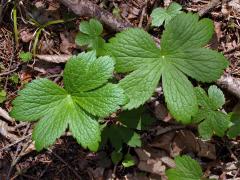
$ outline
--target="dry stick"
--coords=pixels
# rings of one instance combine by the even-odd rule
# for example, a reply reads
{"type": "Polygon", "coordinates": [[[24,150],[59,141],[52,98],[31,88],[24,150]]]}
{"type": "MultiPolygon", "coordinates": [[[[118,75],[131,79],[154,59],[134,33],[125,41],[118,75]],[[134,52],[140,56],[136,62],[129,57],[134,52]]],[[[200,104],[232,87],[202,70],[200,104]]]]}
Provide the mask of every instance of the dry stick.
{"type": "MultiPolygon", "coordinates": [[[[59,0],[76,14],[80,16],[96,17],[98,19],[104,24],[114,30],[118,32],[127,28],[132,27],[134,26],[129,23],[124,21],[125,20],[120,20],[114,17],[112,14],[105,10],[101,8],[97,5],[90,1],[86,0],[59,0]]],[[[217,79],[217,83],[220,87],[225,88],[230,92],[240,98],[240,80],[232,77],[228,75],[223,75],[218,81],[217,79]]],[[[219,0],[212,0],[212,1],[201,9],[198,14],[202,16],[222,2],[219,0]]],[[[160,42],[158,38],[154,38],[154,40],[160,42]]]]}
{"type": "Polygon", "coordinates": [[[19,143],[23,141],[32,135],[31,133],[27,135],[22,138],[21,138],[14,142],[8,145],[3,147],[3,148],[0,149],[0,153],[1,152],[19,143]]]}
{"type": "Polygon", "coordinates": [[[74,173],[76,177],[80,180],[82,179],[80,175],[78,174],[76,170],[75,170],[65,161],[57,154],[52,151],[52,150],[48,148],[47,150],[50,152],[56,157],[63,163],[74,173]]]}
{"type": "Polygon", "coordinates": [[[220,4],[222,2],[219,0],[213,0],[211,1],[201,9],[198,11],[199,16],[202,16],[206,14],[211,10],[220,4]]]}
{"type": "Polygon", "coordinates": [[[0,106],[0,117],[2,117],[6,120],[11,123],[15,123],[14,122],[13,118],[10,117],[7,111],[6,111],[2,108],[0,106]]]}
{"type": "Polygon", "coordinates": [[[76,14],[80,16],[84,16],[97,18],[98,19],[109,28],[118,32],[130,27],[133,27],[133,25],[128,22],[124,21],[125,20],[115,18],[111,13],[106,10],[101,8],[96,4],[88,0],[60,0],[63,4],[69,8],[76,14]]]}

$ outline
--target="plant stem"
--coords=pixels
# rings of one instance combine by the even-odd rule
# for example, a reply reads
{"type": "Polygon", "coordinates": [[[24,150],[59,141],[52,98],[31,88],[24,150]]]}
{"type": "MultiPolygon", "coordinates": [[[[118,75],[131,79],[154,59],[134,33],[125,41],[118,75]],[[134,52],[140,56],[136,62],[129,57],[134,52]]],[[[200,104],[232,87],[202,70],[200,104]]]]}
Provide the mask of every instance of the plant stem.
{"type": "Polygon", "coordinates": [[[18,32],[17,21],[17,11],[16,0],[14,3],[13,13],[13,17],[14,29],[15,40],[16,48],[18,48],[19,44],[18,32]]]}
{"type": "Polygon", "coordinates": [[[61,19],[59,20],[50,21],[46,23],[45,24],[40,26],[36,33],[35,38],[33,45],[33,57],[35,57],[37,48],[37,46],[41,32],[42,32],[42,30],[48,26],[56,24],[62,23],[66,22],[65,21],[61,19]]]}
{"type": "Polygon", "coordinates": [[[43,29],[44,28],[39,28],[36,33],[33,45],[33,57],[35,57],[36,53],[37,46],[39,39],[39,35],[40,37],[41,32],[43,29]]]}

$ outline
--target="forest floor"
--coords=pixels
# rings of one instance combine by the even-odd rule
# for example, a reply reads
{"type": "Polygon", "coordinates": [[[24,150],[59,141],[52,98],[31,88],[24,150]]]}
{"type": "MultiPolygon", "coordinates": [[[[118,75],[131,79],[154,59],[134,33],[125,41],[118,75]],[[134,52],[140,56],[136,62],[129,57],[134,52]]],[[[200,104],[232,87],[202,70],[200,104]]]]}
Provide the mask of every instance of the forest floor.
{"type": "MultiPolygon", "coordinates": [[[[240,179],[240,137],[232,139],[225,137],[213,137],[211,141],[203,141],[198,138],[196,127],[190,126],[184,126],[173,121],[163,101],[160,97],[148,104],[151,114],[157,121],[153,123],[149,129],[141,132],[143,144],[141,148],[128,148],[136,161],[136,165],[126,169],[122,164],[114,165],[111,161],[111,148],[106,148],[94,153],[84,149],[70,136],[64,134],[53,146],[38,153],[34,147],[34,143],[31,139],[34,123],[22,122],[16,122],[8,115],[12,107],[11,101],[17,96],[17,92],[27,83],[38,77],[46,77],[56,82],[60,82],[65,63],[54,63],[52,59],[48,60],[37,58],[28,62],[24,62],[18,57],[21,51],[29,52],[33,50],[36,31],[39,27],[27,18],[30,17],[40,24],[68,17],[71,21],[48,26],[42,32],[36,45],[36,51],[38,55],[69,55],[76,54],[84,50],[75,44],[75,39],[81,20],[88,20],[87,16],[80,17],[76,15],[67,7],[56,0],[31,0],[17,1],[17,25],[19,33],[19,42],[14,37],[13,15],[14,3],[2,0],[3,9],[0,13],[0,116],[0,179],[118,179],[166,179],[165,170],[174,166],[174,156],[181,154],[188,154],[200,162],[205,176],[217,179],[240,179]],[[146,161],[146,155],[150,159],[146,161]]],[[[236,79],[240,78],[240,2],[236,0],[209,1],[205,0],[175,0],[182,6],[184,11],[197,13],[214,21],[215,33],[209,47],[223,53],[230,63],[225,73],[236,79]]],[[[167,7],[173,0],[160,1],[156,0],[91,0],[101,8],[106,10],[123,21],[137,27],[143,28],[157,38],[162,34],[162,28],[152,28],[150,14],[155,7],[167,7]]],[[[225,111],[230,112],[236,109],[240,109],[240,102],[236,96],[223,89],[226,98],[225,111]]],[[[113,36],[116,29],[107,26],[104,31],[104,36],[106,40],[113,36]]]]}

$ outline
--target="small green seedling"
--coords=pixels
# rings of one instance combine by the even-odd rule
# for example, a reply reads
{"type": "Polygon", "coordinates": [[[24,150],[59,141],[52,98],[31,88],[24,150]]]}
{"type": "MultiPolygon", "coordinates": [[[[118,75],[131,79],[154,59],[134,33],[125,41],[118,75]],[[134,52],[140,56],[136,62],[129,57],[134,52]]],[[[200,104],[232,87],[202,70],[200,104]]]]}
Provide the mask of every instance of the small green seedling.
{"type": "Polygon", "coordinates": [[[227,134],[229,138],[234,138],[240,135],[240,104],[238,104],[234,109],[232,113],[230,113],[230,118],[232,125],[228,131],[227,134]]]}
{"type": "Polygon", "coordinates": [[[203,178],[203,173],[201,167],[198,163],[197,161],[186,155],[182,155],[184,156],[179,156],[175,157],[176,168],[172,168],[166,171],[166,174],[168,178],[168,180],[202,180],[206,178],[203,178]]]}
{"type": "Polygon", "coordinates": [[[142,142],[141,141],[140,135],[134,131],[134,130],[127,127],[125,127],[121,125],[110,125],[106,127],[105,127],[102,133],[102,138],[104,143],[105,142],[108,140],[110,141],[116,152],[117,151],[121,151],[123,144],[126,144],[131,147],[141,147],[142,142]]]}
{"type": "Polygon", "coordinates": [[[28,52],[21,51],[19,55],[20,60],[23,62],[30,62],[28,61],[32,60],[32,53],[28,52]]]}
{"type": "Polygon", "coordinates": [[[116,165],[117,164],[122,160],[123,156],[122,152],[113,151],[111,155],[111,159],[114,164],[116,165]]]}
{"type": "Polygon", "coordinates": [[[105,42],[101,35],[103,31],[103,27],[101,23],[97,20],[93,19],[90,19],[90,21],[85,21],[81,22],[79,28],[80,32],[77,34],[75,42],[80,46],[86,46],[90,49],[96,50],[97,52],[97,54],[101,54],[105,42]]]}
{"type": "Polygon", "coordinates": [[[103,135],[103,143],[106,143],[108,139],[109,140],[113,146],[116,152],[117,151],[121,151],[123,144],[126,144],[131,147],[141,147],[142,144],[140,135],[139,135],[138,131],[145,130],[155,121],[155,119],[151,117],[149,113],[145,107],[140,107],[140,108],[129,111],[124,111],[120,113],[117,119],[119,123],[110,125],[104,128],[102,135],[103,135]]]}
{"type": "Polygon", "coordinates": [[[142,130],[147,130],[152,123],[155,122],[156,119],[153,118],[150,113],[146,107],[147,106],[141,106],[140,108],[134,109],[130,111],[124,111],[119,114],[118,119],[123,125],[129,128],[141,131],[142,130]]]}
{"type": "Polygon", "coordinates": [[[225,132],[229,127],[232,124],[229,120],[229,116],[226,114],[220,111],[220,107],[221,109],[225,102],[225,100],[224,95],[222,91],[214,85],[213,85],[209,87],[208,92],[208,97],[205,91],[201,88],[199,87],[195,88],[195,92],[197,96],[198,102],[198,104],[200,107],[198,112],[193,119],[193,123],[201,123],[198,125],[198,129],[200,136],[204,139],[209,140],[214,134],[221,137],[224,136],[225,132]]]}
{"type": "Polygon", "coordinates": [[[17,84],[19,83],[19,77],[17,73],[13,73],[9,78],[9,79],[12,83],[17,84]]]}
{"type": "Polygon", "coordinates": [[[110,43],[105,45],[106,50],[116,61],[116,66],[115,68],[118,73],[130,73],[118,83],[124,90],[129,100],[124,109],[131,109],[139,107],[147,101],[152,96],[158,84],[161,77],[162,81],[163,90],[166,102],[172,116],[183,123],[191,123],[191,117],[195,115],[198,111],[197,98],[192,83],[188,80],[187,76],[202,82],[211,82],[216,80],[223,74],[223,70],[228,66],[228,62],[222,54],[204,47],[212,37],[214,31],[214,27],[211,20],[206,18],[199,20],[198,14],[185,13],[181,13],[167,24],[163,33],[161,41],[161,48],[158,48],[152,38],[148,33],[141,29],[131,28],[117,34],[114,38],[110,39],[110,43]]]}
{"type": "Polygon", "coordinates": [[[150,16],[151,16],[152,20],[152,26],[154,26],[158,27],[164,24],[165,26],[176,16],[181,13],[182,13],[181,9],[182,9],[181,5],[177,3],[173,2],[174,3],[171,3],[167,9],[162,8],[158,8],[154,9],[150,16]]]}
{"type": "Polygon", "coordinates": [[[122,161],[122,165],[126,168],[130,167],[135,165],[136,163],[132,155],[128,153],[123,157],[123,153],[121,152],[113,151],[111,155],[111,158],[112,162],[116,165],[122,161]]]}
{"type": "Polygon", "coordinates": [[[128,153],[128,154],[125,155],[123,161],[122,160],[122,165],[126,168],[133,166],[136,164],[134,159],[132,155],[128,153]]]}
{"type": "Polygon", "coordinates": [[[108,83],[108,79],[112,77],[114,66],[114,62],[110,57],[106,56],[96,58],[95,50],[87,53],[82,53],[77,56],[73,56],[67,63],[63,73],[64,88],[61,87],[47,79],[39,79],[27,84],[25,88],[19,92],[19,96],[13,101],[13,107],[11,114],[15,119],[23,121],[34,121],[40,119],[33,131],[33,139],[35,142],[35,146],[38,151],[49,146],[69,128],[72,134],[83,147],[88,148],[93,151],[97,151],[100,139],[100,127],[96,117],[104,117],[120,108],[126,101],[123,91],[117,84],[108,83]]]}
{"type": "Polygon", "coordinates": [[[6,99],[6,95],[7,95],[6,91],[0,89],[0,103],[3,103],[6,99]]]}

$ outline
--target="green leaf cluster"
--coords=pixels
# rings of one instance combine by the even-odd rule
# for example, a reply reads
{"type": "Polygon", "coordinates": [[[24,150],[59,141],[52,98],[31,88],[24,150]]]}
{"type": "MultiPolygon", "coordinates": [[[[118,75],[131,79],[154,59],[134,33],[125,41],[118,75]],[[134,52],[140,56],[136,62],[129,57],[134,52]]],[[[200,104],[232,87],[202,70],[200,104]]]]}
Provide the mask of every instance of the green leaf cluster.
{"type": "Polygon", "coordinates": [[[19,55],[20,60],[23,62],[27,62],[31,60],[32,60],[32,53],[31,52],[27,52],[21,51],[19,55]]]}
{"type": "Polygon", "coordinates": [[[84,148],[88,147],[90,150],[95,151],[98,149],[98,145],[101,138],[99,124],[97,121],[97,117],[104,117],[120,108],[126,101],[123,91],[118,85],[114,84],[108,83],[108,79],[112,77],[114,66],[113,60],[107,56],[96,58],[96,53],[92,51],[87,53],[82,53],[77,56],[74,56],[68,61],[64,70],[64,89],[47,79],[39,79],[27,84],[26,88],[20,91],[18,97],[13,102],[14,107],[11,112],[11,115],[18,120],[27,121],[34,121],[40,119],[33,131],[33,138],[35,141],[35,146],[38,151],[49,146],[64,133],[67,128],[71,131],[73,136],[84,148]]]}
{"type": "Polygon", "coordinates": [[[75,41],[77,45],[82,46],[86,46],[90,49],[96,50],[97,52],[97,54],[101,54],[102,52],[105,41],[104,40],[101,36],[101,35],[103,31],[103,27],[101,23],[97,20],[93,19],[88,20],[90,21],[85,21],[81,22],[79,28],[80,32],[77,35],[75,41]]]}
{"type": "Polygon", "coordinates": [[[109,140],[113,146],[115,150],[116,151],[120,151],[122,148],[124,143],[131,147],[141,147],[142,142],[140,136],[136,130],[146,130],[155,120],[149,113],[145,107],[140,107],[140,108],[129,111],[124,111],[120,113],[117,119],[118,123],[110,125],[104,128],[102,135],[103,135],[103,142],[107,142],[107,140],[109,140]]]}
{"type": "Polygon", "coordinates": [[[117,164],[122,161],[122,165],[127,168],[135,165],[135,161],[132,155],[128,153],[123,157],[123,153],[121,152],[113,151],[111,155],[112,162],[115,164],[117,164]]]}
{"type": "Polygon", "coordinates": [[[110,141],[116,152],[117,151],[121,151],[123,144],[126,144],[130,146],[131,147],[141,147],[141,143],[142,144],[140,135],[134,131],[134,130],[127,127],[121,125],[117,125],[113,124],[114,125],[110,125],[104,128],[102,135],[103,142],[105,142],[108,140],[110,141]]]}
{"type": "Polygon", "coordinates": [[[234,111],[231,113],[230,114],[230,120],[232,124],[232,125],[229,129],[227,133],[227,134],[229,138],[234,138],[240,135],[240,111],[238,110],[239,111],[234,111]]]}
{"type": "Polygon", "coordinates": [[[176,16],[181,13],[182,13],[181,9],[182,9],[181,5],[175,2],[172,2],[167,9],[161,8],[155,8],[152,12],[150,16],[151,16],[152,20],[152,26],[160,27],[164,22],[165,26],[176,16]]]}
{"type": "Polygon", "coordinates": [[[208,96],[206,93],[201,87],[196,87],[195,90],[196,95],[198,100],[198,104],[200,107],[198,112],[193,119],[193,123],[199,123],[198,128],[199,133],[202,138],[207,140],[211,138],[214,134],[221,137],[224,136],[225,132],[229,127],[231,123],[227,114],[224,113],[219,110],[224,105],[225,101],[224,95],[222,91],[214,85],[213,85],[209,87],[208,92],[208,96]]]}
{"type": "Polygon", "coordinates": [[[201,168],[197,161],[186,155],[182,155],[184,156],[179,156],[175,157],[176,168],[172,168],[166,171],[166,174],[168,178],[168,180],[203,180],[202,175],[203,177],[203,173],[201,168]]]}
{"type": "MultiPolygon", "coordinates": [[[[21,90],[18,97],[14,100],[11,115],[16,119],[24,121],[39,121],[34,128],[33,135],[37,151],[49,146],[67,130],[71,131],[74,138],[84,147],[93,151],[97,151],[101,137],[101,130],[98,119],[106,117],[115,112],[122,106],[126,111],[119,115],[117,124],[113,124],[104,128],[102,134],[103,140],[110,140],[115,150],[119,152],[124,144],[134,147],[141,147],[141,140],[137,130],[143,130],[153,122],[152,118],[140,108],[153,94],[158,85],[162,84],[166,103],[170,112],[175,119],[183,123],[191,123],[193,119],[199,126],[199,132],[203,138],[208,139],[214,134],[222,136],[229,126],[225,114],[217,110],[224,104],[223,94],[215,87],[209,87],[208,97],[201,88],[194,88],[189,78],[204,82],[211,82],[217,80],[229,64],[222,54],[205,47],[211,38],[214,30],[212,21],[208,19],[199,19],[198,15],[183,12],[170,20],[165,18],[165,28],[161,40],[160,49],[155,43],[150,35],[141,29],[131,28],[118,34],[107,43],[101,37],[103,29],[101,23],[93,19],[81,22],[80,31],[76,38],[76,43],[81,46],[87,45],[89,49],[97,50],[73,56],[66,64],[63,76],[64,88],[47,79],[39,79],[27,84],[25,89],[21,90]],[[127,74],[118,84],[111,84],[108,80],[112,77],[114,69],[118,73],[127,74]],[[95,57],[104,54],[112,56],[95,57]]],[[[166,11],[173,9],[178,10],[177,5],[172,4],[166,11]]]]}
{"type": "Polygon", "coordinates": [[[179,121],[183,123],[190,123],[192,118],[198,111],[197,97],[194,91],[194,87],[188,79],[187,76],[202,82],[210,82],[218,79],[228,65],[227,61],[223,55],[210,49],[204,48],[211,38],[214,30],[212,21],[206,18],[199,20],[198,15],[189,13],[181,13],[169,22],[166,26],[161,39],[161,48],[158,48],[150,35],[146,32],[140,29],[132,28],[119,33],[105,46],[108,53],[113,56],[116,62],[116,71],[120,73],[129,73],[120,81],[120,85],[124,90],[130,101],[124,106],[124,109],[129,109],[137,108],[148,100],[152,95],[158,85],[161,77],[162,80],[163,91],[168,108],[173,116],[179,121]]]}

